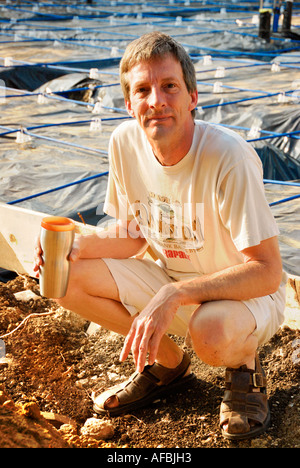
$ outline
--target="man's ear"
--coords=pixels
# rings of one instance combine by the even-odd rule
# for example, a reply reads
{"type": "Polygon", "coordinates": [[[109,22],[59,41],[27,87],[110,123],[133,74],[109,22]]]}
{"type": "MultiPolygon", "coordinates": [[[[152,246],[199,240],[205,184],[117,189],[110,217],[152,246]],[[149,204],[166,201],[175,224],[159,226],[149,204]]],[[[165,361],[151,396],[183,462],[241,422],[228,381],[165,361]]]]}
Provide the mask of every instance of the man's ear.
{"type": "Polygon", "coordinates": [[[133,109],[132,109],[130,101],[126,100],[125,101],[125,105],[128,113],[131,117],[135,117],[133,109]]]}
{"type": "Polygon", "coordinates": [[[195,109],[197,107],[198,101],[198,93],[197,88],[196,90],[191,93],[190,92],[191,100],[189,110],[191,111],[195,109]]]}

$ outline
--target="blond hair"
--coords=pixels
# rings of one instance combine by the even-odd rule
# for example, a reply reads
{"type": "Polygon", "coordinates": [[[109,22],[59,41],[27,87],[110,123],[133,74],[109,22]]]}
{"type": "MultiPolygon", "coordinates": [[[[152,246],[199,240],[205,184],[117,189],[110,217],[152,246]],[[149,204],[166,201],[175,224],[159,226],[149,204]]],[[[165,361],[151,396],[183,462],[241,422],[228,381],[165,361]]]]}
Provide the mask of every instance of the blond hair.
{"type": "MultiPolygon", "coordinates": [[[[181,65],[183,76],[188,92],[191,93],[197,89],[197,84],[194,66],[188,54],[183,47],[170,36],[160,32],[157,31],[148,33],[133,41],[128,45],[122,58],[120,64],[120,77],[121,85],[125,100],[129,101],[130,93],[130,84],[128,78],[128,72],[137,64],[143,61],[148,61],[166,56],[171,54],[181,65]]],[[[192,112],[194,116],[195,111],[192,112]]]]}

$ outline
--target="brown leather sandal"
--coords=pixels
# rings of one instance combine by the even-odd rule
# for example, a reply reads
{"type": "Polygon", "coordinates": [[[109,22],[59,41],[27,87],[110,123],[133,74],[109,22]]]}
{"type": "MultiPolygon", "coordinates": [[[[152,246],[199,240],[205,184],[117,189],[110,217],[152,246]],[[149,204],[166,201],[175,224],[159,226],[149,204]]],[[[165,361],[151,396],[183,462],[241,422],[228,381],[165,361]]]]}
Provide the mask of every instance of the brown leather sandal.
{"type": "Polygon", "coordinates": [[[190,365],[190,358],[186,352],[181,362],[176,368],[172,369],[167,368],[157,363],[145,367],[142,373],[135,372],[128,381],[113,387],[102,393],[98,394],[94,394],[92,398],[94,403],[93,410],[100,414],[107,414],[114,416],[143,407],[166,394],[170,394],[183,388],[195,378],[194,374],[185,375],[190,365]],[[108,403],[117,398],[118,406],[110,408],[108,403]]]}
{"type": "Polygon", "coordinates": [[[255,371],[247,368],[247,366],[242,366],[238,369],[226,368],[225,379],[226,388],[222,404],[220,410],[220,426],[223,436],[228,439],[235,440],[240,440],[255,437],[264,432],[268,427],[270,423],[270,413],[266,391],[266,378],[263,370],[260,364],[258,356],[256,354],[256,366],[255,371]],[[260,389],[260,392],[253,392],[254,387],[260,389]],[[225,424],[228,425],[227,430],[223,429],[225,424]]]}

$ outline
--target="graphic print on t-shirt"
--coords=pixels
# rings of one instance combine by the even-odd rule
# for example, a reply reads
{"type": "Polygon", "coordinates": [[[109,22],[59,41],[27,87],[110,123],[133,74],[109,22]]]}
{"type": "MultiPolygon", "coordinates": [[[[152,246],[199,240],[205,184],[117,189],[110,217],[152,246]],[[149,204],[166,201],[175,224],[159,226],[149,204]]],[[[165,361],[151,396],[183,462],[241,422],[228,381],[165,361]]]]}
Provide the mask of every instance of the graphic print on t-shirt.
{"type": "Polygon", "coordinates": [[[151,239],[151,241],[163,248],[162,251],[167,258],[189,258],[189,253],[202,250],[204,242],[204,213],[203,202],[193,206],[189,203],[182,204],[176,200],[170,200],[168,197],[149,192],[147,205],[139,200],[134,203],[134,213],[145,238],[151,239]],[[173,251],[180,251],[176,253],[173,251]]]}

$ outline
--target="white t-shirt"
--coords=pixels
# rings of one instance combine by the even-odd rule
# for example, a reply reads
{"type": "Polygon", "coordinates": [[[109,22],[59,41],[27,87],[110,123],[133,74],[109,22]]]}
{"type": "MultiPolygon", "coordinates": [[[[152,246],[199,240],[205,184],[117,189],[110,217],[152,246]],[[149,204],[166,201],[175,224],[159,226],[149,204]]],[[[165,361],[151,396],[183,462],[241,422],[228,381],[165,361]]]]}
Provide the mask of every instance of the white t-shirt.
{"type": "Polygon", "coordinates": [[[178,280],[185,277],[212,273],[243,262],[242,249],[259,244],[262,240],[278,235],[278,229],[265,197],[261,161],[253,148],[234,132],[225,128],[201,121],[195,121],[195,129],[192,145],[186,156],[174,166],[163,166],[158,162],[144,133],[135,120],[122,123],[113,133],[109,145],[110,163],[109,181],[104,209],[106,213],[118,219],[129,220],[135,218],[145,238],[169,275],[178,280]]]}

